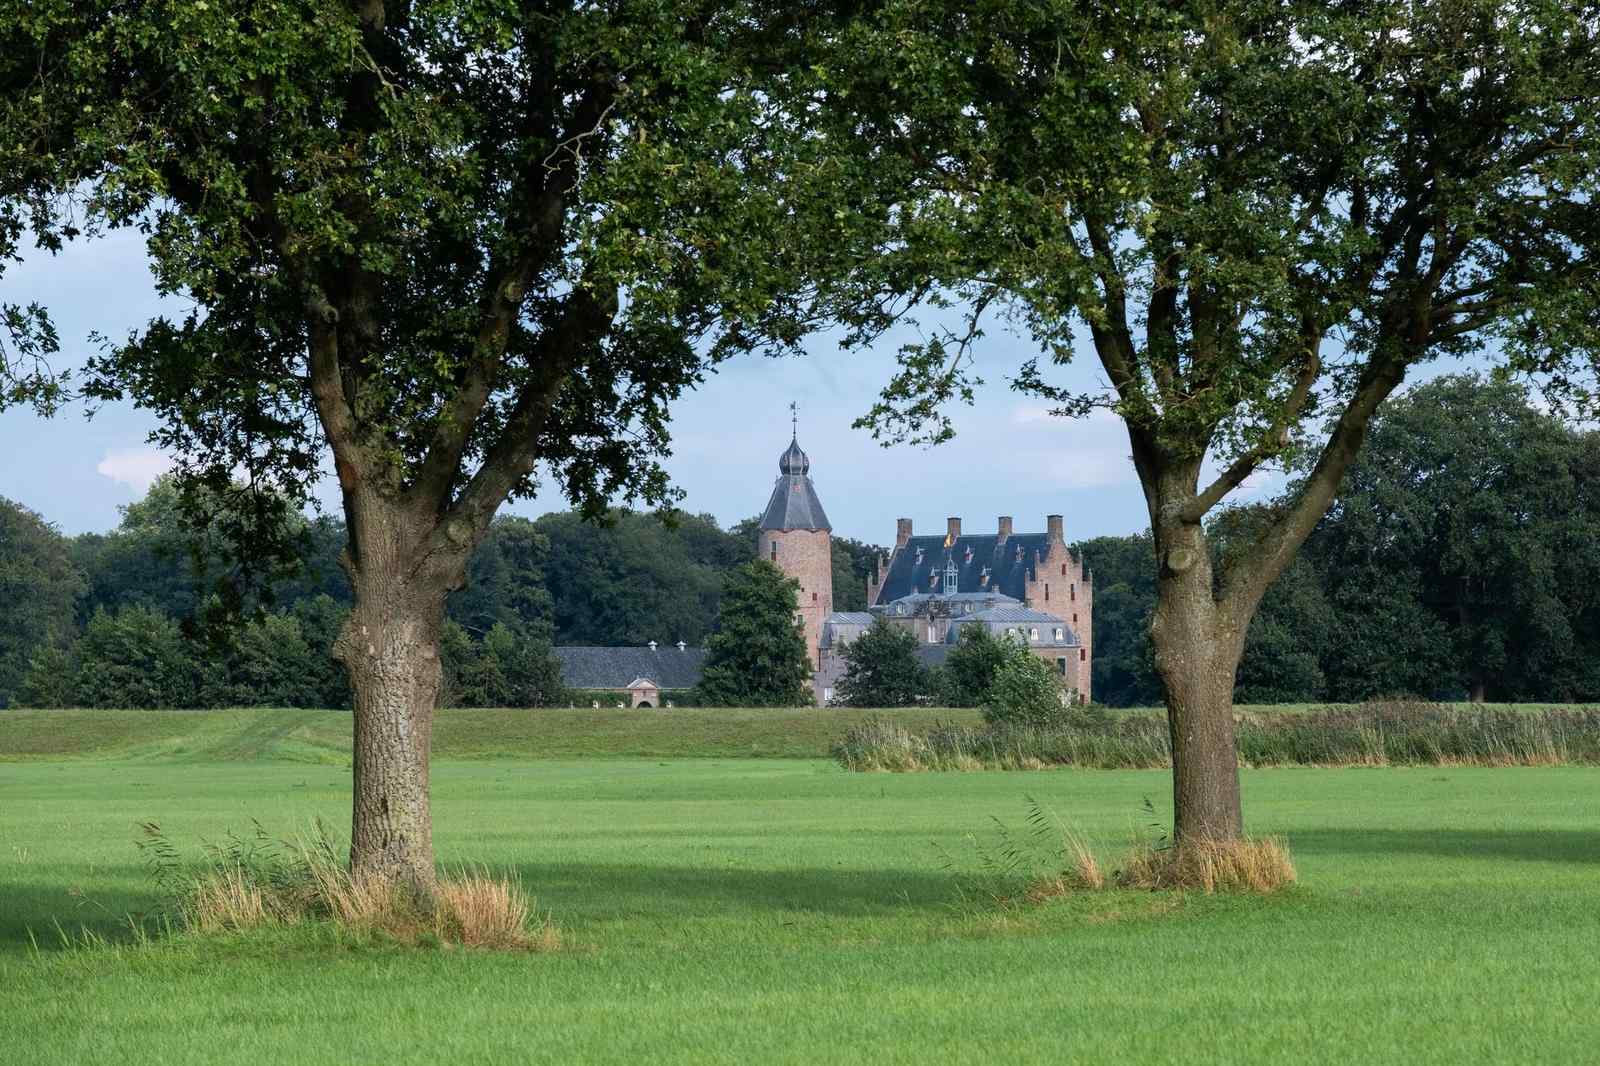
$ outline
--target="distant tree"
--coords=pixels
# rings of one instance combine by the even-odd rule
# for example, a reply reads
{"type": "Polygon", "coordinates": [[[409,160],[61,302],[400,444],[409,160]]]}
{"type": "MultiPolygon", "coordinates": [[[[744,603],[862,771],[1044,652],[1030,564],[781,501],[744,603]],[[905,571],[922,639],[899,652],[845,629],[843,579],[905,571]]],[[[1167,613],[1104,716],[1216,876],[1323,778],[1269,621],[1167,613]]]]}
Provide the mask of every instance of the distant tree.
{"type": "Polygon", "coordinates": [[[75,648],[74,703],[86,707],[154,709],[192,707],[198,705],[197,666],[192,647],[173,620],[149,608],[135,605],[115,611],[98,610],[90,620],[75,648]]]}
{"type": "Polygon", "coordinates": [[[74,706],[77,700],[76,681],[76,664],[71,650],[57,643],[46,643],[35,648],[16,701],[19,706],[34,708],[62,708],[74,706]]]}
{"type": "Polygon", "coordinates": [[[1025,644],[1003,637],[996,642],[1004,653],[981,703],[984,720],[991,723],[1047,727],[1067,721],[1070,716],[1070,693],[1063,686],[1063,679],[1042,659],[1031,652],[1025,644]]]}
{"type": "Polygon", "coordinates": [[[200,662],[198,703],[205,706],[315,707],[321,705],[323,694],[318,685],[320,649],[314,649],[305,638],[299,621],[293,614],[273,613],[253,619],[247,624],[220,635],[212,645],[196,645],[196,657],[200,662]]]}
{"type": "Polygon", "coordinates": [[[71,560],[68,541],[36,513],[9,500],[0,497],[0,604],[5,605],[0,612],[0,708],[17,698],[33,658],[46,646],[65,647],[76,635],[75,605],[84,588],[83,577],[71,560]]]}
{"type": "MultiPolygon", "coordinates": [[[[1316,563],[1304,552],[1291,563],[1264,596],[1247,635],[1236,678],[1234,700],[1245,703],[1290,703],[1315,701],[1325,696],[1326,683],[1321,664],[1331,639],[1337,616],[1328,602],[1316,563]]],[[[1267,505],[1241,505],[1220,510],[1207,525],[1207,537],[1221,567],[1229,565],[1229,552],[1251,550],[1263,524],[1271,522],[1272,508],[1267,505]]]]}
{"type": "Polygon", "coordinates": [[[914,633],[879,616],[862,635],[847,644],[842,653],[846,663],[846,671],[836,687],[836,702],[853,707],[898,707],[911,705],[929,694],[927,672],[917,658],[918,643],[914,633]]]}
{"type": "Polygon", "coordinates": [[[533,521],[515,516],[498,517],[469,563],[466,587],[452,594],[446,607],[450,618],[481,640],[496,624],[542,632],[548,637],[552,626],[553,606],[542,565],[550,550],[549,540],[533,521]]]}
{"type": "Polygon", "coordinates": [[[833,572],[833,606],[836,611],[865,611],[869,606],[866,596],[866,580],[875,570],[884,548],[851,538],[833,537],[831,541],[833,572]]]}
{"type": "Polygon", "coordinates": [[[670,525],[659,516],[615,508],[600,523],[585,521],[576,513],[544,514],[534,525],[550,544],[541,564],[552,601],[556,642],[563,644],[640,645],[649,642],[702,644],[714,626],[724,583],[733,567],[754,557],[754,542],[720,530],[710,516],[676,515],[670,525]]]}
{"type": "Polygon", "coordinates": [[[1326,574],[1333,601],[1347,609],[1341,635],[1358,653],[1374,655],[1371,665],[1344,661],[1338,685],[1344,695],[1411,692],[1427,695],[1458,686],[1474,699],[1592,699],[1600,692],[1600,539],[1600,441],[1533,407],[1522,386],[1470,376],[1446,376],[1411,389],[1375,418],[1367,446],[1306,549],[1326,574]]]}
{"type": "Polygon", "coordinates": [[[802,706],[812,704],[811,671],[804,634],[794,611],[799,584],[767,560],[755,560],[734,570],[723,593],[718,629],[707,642],[707,656],[700,684],[695,689],[695,703],[704,706],[802,706]]]}
{"type": "Polygon", "coordinates": [[[942,704],[953,707],[975,707],[981,705],[992,684],[997,671],[1008,655],[1007,643],[996,637],[983,625],[969,624],[959,627],[959,635],[939,671],[940,688],[936,695],[942,704]]]}
{"type": "Polygon", "coordinates": [[[351,695],[347,673],[333,656],[333,645],[349,613],[349,606],[326,593],[296,601],[290,609],[299,624],[302,635],[313,654],[309,667],[308,680],[316,692],[314,706],[334,709],[348,709],[351,705],[351,695]]]}
{"type": "Polygon", "coordinates": [[[1149,631],[1156,600],[1155,550],[1152,535],[1147,531],[1130,536],[1093,538],[1073,545],[1074,552],[1092,564],[1094,601],[1092,644],[1092,691],[1097,702],[1114,707],[1149,706],[1162,702],[1160,680],[1155,671],[1149,631]]]}

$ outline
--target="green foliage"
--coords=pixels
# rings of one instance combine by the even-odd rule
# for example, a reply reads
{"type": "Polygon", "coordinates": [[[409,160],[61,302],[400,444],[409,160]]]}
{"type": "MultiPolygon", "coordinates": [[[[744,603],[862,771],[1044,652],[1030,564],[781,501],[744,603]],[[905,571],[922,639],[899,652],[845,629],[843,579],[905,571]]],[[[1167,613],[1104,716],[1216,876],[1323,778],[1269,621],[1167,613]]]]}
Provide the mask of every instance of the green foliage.
{"type": "Polygon", "coordinates": [[[879,558],[886,553],[882,547],[851,538],[833,536],[831,540],[833,603],[835,611],[866,611],[869,605],[866,596],[866,580],[876,570],[879,558]]]}
{"type": "Polygon", "coordinates": [[[694,701],[701,706],[768,707],[804,706],[813,702],[806,642],[794,608],[799,585],[769,561],[757,559],[734,570],[723,592],[718,631],[707,641],[707,658],[694,701]]]}
{"type": "Polygon", "coordinates": [[[450,596],[447,610],[450,618],[481,639],[496,625],[549,630],[554,609],[542,565],[550,553],[550,542],[535,523],[521,517],[503,516],[492,524],[487,537],[471,556],[466,587],[450,596]]]}
{"type": "Polygon", "coordinates": [[[985,625],[964,625],[959,628],[958,639],[938,671],[938,700],[944,705],[954,707],[977,707],[983,703],[994,681],[996,673],[1009,656],[1011,644],[993,635],[985,625]]]}
{"type": "Polygon", "coordinates": [[[184,639],[177,625],[167,616],[143,606],[129,606],[113,612],[99,610],[91,617],[75,650],[73,701],[78,706],[145,709],[193,707],[198,699],[199,666],[192,646],[184,639]]]}
{"type": "Polygon", "coordinates": [[[1072,695],[1064,688],[1063,680],[1051,666],[1029,650],[1027,645],[1002,638],[999,642],[1004,652],[981,703],[984,720],[989,723],[1037,727],[1047,727],[1063,721],[1071,714],[1068,702],[1072,695]]]}
{"type": "Polygon", "coordinates": [[[473,640],[461,626],[447,621],[440,650],[445,677],[441,701],[443,706],[536,708],[564,705],[571,694],[562,686],[560,664],[551,651],[548,642],[504,623],[495,623],[481,641],[473,640]]]}
{"type": "Polygon", "coordinates": [[[32,660],[47,649],[58,649],[75,635],[75,604],[83,589],[83,577],[72,561],[68,541],[36,513],[0,497],[0,604],[6,605],[0,617],[0,708],[18,697],[32,660]]]}
{"type": "Polygon", "coordinates": [[[835,701],[845,706],[882,708],[910,706],[929,694],[928,677],[916,655],[918,644],[914,633],[879,616],[864,633],[845,647],[842,654],[846,662],[846,671],[836,687],[835,701]]]}
{"type": "Polygon", "coordinates": [[[1155,548],[1151,534],[1147,531],[1132,536],[1095,538],[1074,544],[1073,553],[1092,562],[1094,585],[1092,691],[1096,702],[1115,707],[1156,705],[1162,701],[1161,683],[1155,673],[1149,632],[1156,596],[1155,548]]]}
{"type": "Polygon", "coordinates": [[[618,509],[608,512],[603,522],[586,521],[576,512],[546,514],[533,527],[549,546],[540,563],[551,600],[558,644],[641,645],[649,642],[701,644],[714,627],[724,584],[733,568],[754,558],[754,538],[721,531],[711,516],[674,515],[670,524],[657,515],[618,509]]]}

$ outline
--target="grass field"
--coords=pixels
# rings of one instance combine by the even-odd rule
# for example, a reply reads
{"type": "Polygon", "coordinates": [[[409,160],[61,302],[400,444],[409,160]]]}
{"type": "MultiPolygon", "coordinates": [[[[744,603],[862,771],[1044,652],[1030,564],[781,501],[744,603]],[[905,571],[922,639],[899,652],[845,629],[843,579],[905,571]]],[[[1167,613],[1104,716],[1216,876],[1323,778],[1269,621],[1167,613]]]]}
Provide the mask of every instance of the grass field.
{"type": "Polygon", "coordinates": [[[1600,769],[1288,769],[1246,772],[1245,800],[1251,831],[1288,835],[1302,884],[1278,897],[1233,899],[1108,892],[1008,912],[958,894],[981,864],[971,839],[994,842],[993,818],[1021,831],[1030,795],[1049,805],[1110,857],[1143,829],[1145,796],[1165,819],[1168,778],[1164,771],[854,775],[818,758],[748,758],[748,749],[805,748],[811,733],[738,714],[689,720],[719,752],[709,758],[628,757],[614,747],[670,747],[665,737],[601,743],[601,725],[567,719],[583,758],[530,759],[524,753],[559,736],[499,732],[492,718],[442,715],[434,788],[440,860],[515,871],[562,927],[568,946],[544,956],[351,946],[324,932],[176,939],[145,946],[64,949],[53,923],[118,939],[119,916],[158,904],[133,844],[136,822],[155,818],[180,845],[249,830],[252,819],[286,835],[319,815],[343,827],[350,789],[331,715],[237,712],[159,716],[139,726],[86,713],[57,727],[0,714],[0,867],[0,1061],[148,1063],[827,1062],[1592,1062],[1600,1042],[1595,954],[1600,945],[1600,769]]]}

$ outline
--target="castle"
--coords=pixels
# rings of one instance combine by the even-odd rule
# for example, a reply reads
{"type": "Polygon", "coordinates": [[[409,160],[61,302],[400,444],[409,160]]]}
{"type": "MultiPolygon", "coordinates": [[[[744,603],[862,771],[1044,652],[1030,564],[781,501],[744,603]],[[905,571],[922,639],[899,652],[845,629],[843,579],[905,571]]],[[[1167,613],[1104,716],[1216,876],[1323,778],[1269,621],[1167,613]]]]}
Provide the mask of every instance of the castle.
{"type": "Polygon", "coordinates": [[[894,550],[879,559],[875,573],[867,579],[867,612],[833,612],[831,529],[810,476],[810,462],[795,437],[779,459],[780,474],[759,525],[758,552],[799,583],[796,614],[805,634],[817,704],[828,704],[846,667],[842,649],[881,617],[918,635],[919,657],[927,667],[941,665],[966,625],[979,625],[1023,643],[1057,670],[1080,702],[1090,700],[1093,582],[1082,561],[1066,547],[1062,515],[1047,515],[1045,533],[1014,533],[1012,517],[1000,516],[994,533],[964,534],[960,517],[949,517],[944,535],[914,535],[911,518],[899,518],[894,550]]]}

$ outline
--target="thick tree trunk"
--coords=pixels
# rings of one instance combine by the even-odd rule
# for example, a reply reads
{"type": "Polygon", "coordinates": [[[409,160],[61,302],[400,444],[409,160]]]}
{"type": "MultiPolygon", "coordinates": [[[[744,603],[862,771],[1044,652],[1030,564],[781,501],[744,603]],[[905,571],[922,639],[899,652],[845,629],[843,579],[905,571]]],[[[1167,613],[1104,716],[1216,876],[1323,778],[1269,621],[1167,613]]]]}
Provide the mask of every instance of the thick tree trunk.
{"type": "Polygon", "coordinates": [[[353,813],[350,857],[352,876],[407,884],[425,894],[436,885],[429,791],[429,770],[433,717],[441,687],[440,643],[446,595],[461,582],[454,574],[465,566],[417,563],[425,536],[414,535],[400,510],[366,500],[359,520],[351,524],[351,549],[348,563],[355,603],[334,650],[349,672],[354,701],[353,813]]]}
{"type": "Polygon", "coordinates": [[[1242,834],[1240,787],[1232,706],[1233,687],[1243,643],[1242,626],[1215,600],[1210,554],[1198,524],[1173,523],[1158,533],[1160,576],[1151,630],[1156,670],[1162,681],[1167,705],[1173,757],[1174,831],[1178,840],[1237,840],[1242,834]]]}

